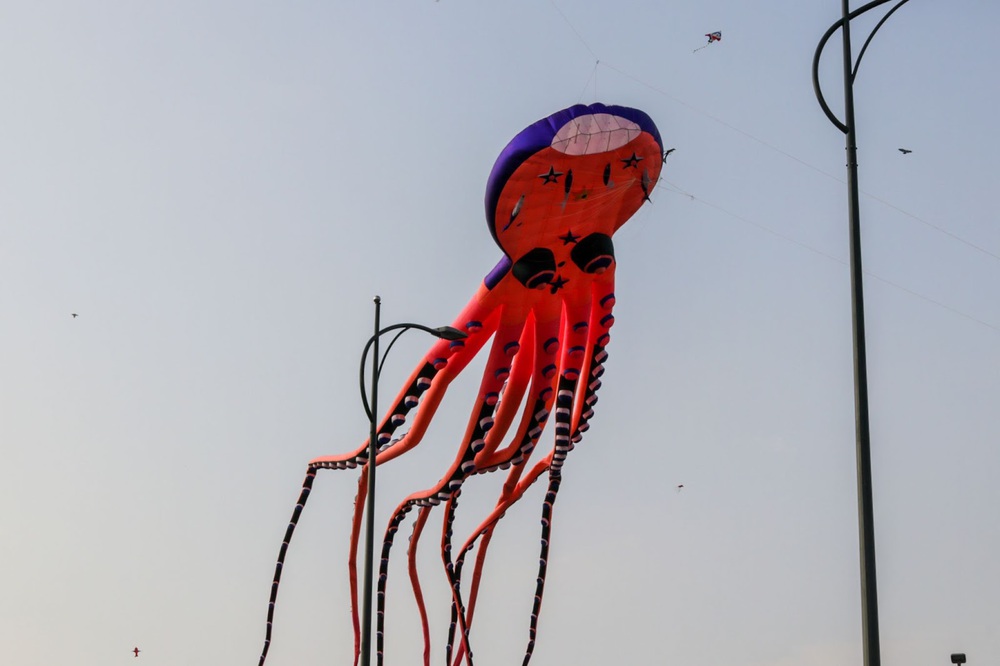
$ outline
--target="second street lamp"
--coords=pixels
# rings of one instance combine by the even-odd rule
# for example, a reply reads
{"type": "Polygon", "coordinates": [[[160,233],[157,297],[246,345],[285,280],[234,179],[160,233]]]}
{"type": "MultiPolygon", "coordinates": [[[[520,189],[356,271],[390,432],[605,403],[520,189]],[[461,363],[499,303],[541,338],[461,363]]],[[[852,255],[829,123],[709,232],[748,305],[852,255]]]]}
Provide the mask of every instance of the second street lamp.
{"type": "Polygon", "coordinates": [[[856,429],[856,458],[858,486],[859,538],[861,573],[863,651],[863,666],[880,666],[880,658],[872,486],[869,415],[867,383],[867,363],[864,320],[863,271],[861,260],[861,237],[857,145],[853,87],[863,55],[875,34],[892,14],[910,0],[899,0],[883,17],[869,34],[856,59],[852,52],[850,26],[851,20],[892,0],[874,0],[851,12],[849,0],[842,0],[842,18],[831,25],[819,42],[813,58],[812,75],[815,96],[826,116],[845,136],[845,147],[847,155],[848,215],[849,228],[856,429]],[[844,121],[836,117],[823,96],[819,78],[819,63],[825,44],[838,29],[842,31],[843,49],[844,121]]]}

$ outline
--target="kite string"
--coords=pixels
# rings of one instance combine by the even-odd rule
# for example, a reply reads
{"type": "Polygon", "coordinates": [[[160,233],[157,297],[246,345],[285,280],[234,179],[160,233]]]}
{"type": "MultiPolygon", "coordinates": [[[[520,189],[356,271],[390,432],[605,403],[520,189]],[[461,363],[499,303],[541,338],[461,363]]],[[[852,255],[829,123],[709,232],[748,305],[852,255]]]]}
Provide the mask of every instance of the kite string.
{"type": "MultiPolygon", "coordinates": [[[[602,60],[600,64],[688,109],[717,123],[777,153],[838,183],[845,184],[845,180],[753,135],[702,109],[682,100],[655,86],[627,72],[602,60]]],[[[995,260],[1000,261],[1000,254],[990,251],[908,211],[878,196],[866,191],[860,190],[863,195],[896,211],[958,242],[995,260]]]]}
{"type": "Polygon", "coordinates": [[[584,97],[592,80],[594,83],[594,99],[596,99],[598,94],[597,81],[597,71],[600,64],[600,60],[597,60],[579,96],[578,95],[577,103],[582,103],[584,97]]]}
{"type": "MultiPolygon", "coordinates": [[[[758,229],[764,232],[842,265],[848,265],[847,261],[777,231],[757,222],[751,220],[695,195],[662,178],[659,181],[665,183],[671,187],[668,192],[681,195],[758,229]]],[[[1000,334],[1000,327],[902,285],[864,268],[863,274],[885,284],[982,326],[1000,334]]]]}
{"type": "Polygon", "coordinates": [[[570,29],[577,37],[587,50],[588,50],[595,60],[599,60],[599,56],[595,52],[581,34],[569,20],[563,11],[556,4],[554,0],[549,0],[554,9],[556,10],[570,29]]]}

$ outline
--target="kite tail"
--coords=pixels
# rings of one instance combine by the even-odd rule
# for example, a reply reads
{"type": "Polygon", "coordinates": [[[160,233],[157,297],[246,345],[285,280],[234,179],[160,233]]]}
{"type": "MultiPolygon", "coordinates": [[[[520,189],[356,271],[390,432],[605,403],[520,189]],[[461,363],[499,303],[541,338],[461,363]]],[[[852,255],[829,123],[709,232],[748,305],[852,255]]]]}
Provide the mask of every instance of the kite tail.
{"type": "Polygon", "coordinates": [[[424,643],[423,662],[424,666],[430,666],[430,642],[429,623],[419,579],[416,561],[416,555],[419,538],[430,512],[430,507],[422,507],[414,524],[408,547],[408,568],[415,601],[417,605],[421,621],[424,643]]]}
{"type": "Polygon", "coordinates": [[[469,632],[466,620],[466,610],[462,601],[461,590],[461,578],[462,560],[453,563],[451,553],[452,547],[453,525],[461,489],[457,489],[453,494],[446,505],[446,514],[442,534],[442,554],[446,570],[452,589],[451,617],[446,648],[446,664],[451,663],[456,630],[462,638],[459,644],[459,655],[466,655],[468,666],[472,666],[472,652],[469,643],[469,632]]]}
{"type": "Polygon", "coordinates": [[[275,604],[284,561],[291,538],[298,520],[308,498],[315,476],[315,471],[310,467],[305,477],[300,495],[285,534],[278,556],[269,599],[264,643],[259,661],[259,666],[263,666],[270,645],[275,604]]]}
{"type": "Polygon", "coordinates": [[[389,557],[395,535],[406,516],[417,504],[412,501],[407,501],[397,508],[387,528],[383,541],[376,592],[376,662],[378,666],[382,666],[384,654],[384,618],[386,585],[388,573],[389,557]]]}
{"type": "Polygon", "coordinates": [[[533,653],[537,631],[537,624],[543,596],[551,530],[552,511],[561,481],[561,473],[553,469],[550,473],[550,480],[543,504],[541,521],[542,527],[539,566],[536,588],[529,628],[529,638],[522,666],[527,666],[533,653]]]}
{"type": "MultiPolygon", "coordinates": [[[[481,577],[489,544],[493,535],[493,527],[489,531],[482,536],[481,546],[476,558],[473,571],[473,579],[470,591],[465,620],[467,631],[471,631],[471,626],[478,596],[479,584],[481,577]]],[[[458,666],[462,656],[460,652],[454,666],[458,666]]]]}

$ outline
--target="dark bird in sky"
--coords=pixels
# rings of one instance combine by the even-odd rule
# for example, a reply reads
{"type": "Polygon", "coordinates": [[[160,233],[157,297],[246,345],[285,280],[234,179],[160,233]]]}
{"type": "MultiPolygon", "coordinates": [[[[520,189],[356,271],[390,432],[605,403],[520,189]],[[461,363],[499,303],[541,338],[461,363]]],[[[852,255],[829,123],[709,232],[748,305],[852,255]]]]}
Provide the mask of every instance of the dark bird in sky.
{"type": "Polygon", "coordinates": [[[663,160],[665,161],[668,156],[677,149],[673,148],[670,148],[672,149],[669,149],[663,153],[663,160]]]}
{"type": "Polygon", "coordinates": [[[676,487],[677,492],[680,492],[684,487],[684,485],[682,484],[678,484],[676,487]]]}
{"type": "Polygon", "coordinates": [[[897,149],[903,154],[905,155],[910,153],[913,151],[908,149],[902,148],[897,149]]]}
{"type": "Polygon", "coordinates": [[[78,314],[76,313],[72,313],[72,317],[75,318],[79,317],[78,316],[78,314]]]}
{"type": "Polygon", "coordinates": [[[134,647],[133,651],[134,653],[134,657],[138,658],[140,650],[138,647],[134,647]]]}

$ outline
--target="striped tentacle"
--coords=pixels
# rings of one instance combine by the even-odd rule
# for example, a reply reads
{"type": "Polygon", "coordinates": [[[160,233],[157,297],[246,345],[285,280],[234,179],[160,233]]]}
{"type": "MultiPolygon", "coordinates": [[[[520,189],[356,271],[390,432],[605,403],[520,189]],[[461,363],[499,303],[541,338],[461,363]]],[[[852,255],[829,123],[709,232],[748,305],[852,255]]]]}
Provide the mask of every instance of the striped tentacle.
{"type": "Polygon", "coordinates": [[[614,323],[613,308],[615,302],[614,291],[614,271],[608,271],[595,280],[593,291],[593,303],[587,328],[588,334],[584,349],[586,354],[578,382],[572,387],[573,397],[571,420],[571,433],[568,442],[560,455],[557,441],[557,452],[553,460],[553,471],[559,471],[564,463],[566,456],[582,438],[582,433],[589,429],[589,421],[594,415],[593,407],[598,399],[596,394],[601,385],[601,381],[607,356],[606,347],[610,340],[610,330],[614,323]]]}
{"type": "MultiPolygon", "coordinates": [[[[499,322],[499,309],[494,307],[491,299],[484,299],[482,288],[462,312],[454,325],[468,334],[465,344],[455,345],[448,341],[440,341],[433,346],[426,359],[413,373],[377,430],[377,441],[381,448],[377,455],[379,463],[414,447],[419,443],[448,385],[468,364],[494,332],[499,322]],[[424,405],[409,432],[397,441],[392,442],[392,435],[405,422],[407,414],[422,403],[424,405]]],[[[356,498],[348,567],[351,591],[351,606],[355,635],[355,664],[360,656],[360,625],[357,600],[357,556],[361,519],[367,487],[368,444],[347,454],[317,458],[310,461],[302,491],[280,550],[270,596],[264,645],[260,659],[262,666],[270,645],[275,602],[286,551],[318,469],[352,469],[362,465],[362,473],[356,498]]]]}
{"type": "MultiPolygon", "coordinates": [[[[494,509],[467,539],[456,559],[455,569],[460,578],[465,557],[481,537],[483,543],[477,554],[469,591],[469,598],[465,622],[470,630],[488,546],[494,529],[509,507],[523,495],[524,488],[518,490],[518,483],[525,466],[542,434],[553,404],[555,381],[557,377],[561,303],[554,298],[536,307],[536,314],[532,319],[535,343],[532,347],[533,369],[530,392],[534,399],[525,403],[519,426],[509,445],[503,449],[483,452],[476,458],[477,474],[503,469],[511,469],[494,509]]],[[[461,661],[463,654],[460,646],[454,661],[456,665],[461,661]]],[[[454,636],[449,632],[449,645],[453,644],[454,636]]]]}
{"type": "MultiPolygon", "coordinates": [[[[491,428],[484,435],[482,446],[472,446],[474,457],[469,463],[463,465],[461,483],[478,471],[478,460],[496,449],[507,433],[529,384],[534,354],[519,354],[521,346],[532,351],[534,344],[534,326],[529,312],[522,312],[513,317],[522,327],[519,337],[520,346],[514,347],[498,334],[495,344],[503,346],[503,354],[509,357],[513,355],[509,379],[505,385],[509,388],[502,403],[496,405],[496,417],[491,428]]],[[[469,629],[465,621],[465,612],[461,589],[461,563],[456,564],[452,559],[452,544],[454,515],[461,487],[459,483],[448,502],[442,532],[442,558],[452,591],[451,613],[446,648],[446,662],[450,661],[457,630],[461,638],[459,651],[468,656],[470,666],[472,657],[469,645],[469,629]]],[[[484,385],[484,390],[489,380],[489,370],[487,369],[484,385]]]]}
{"type": "Polygon", "coordinates": [[[529,625],[529,637],[523,664],[528,664],[533,652],[537,634],[537,624],[543,596],[547,564],[552,510],[561,479],[561,465],[572,448],[574,409],[577,402],[577,389],[588,361],[587,341],[590,336],[591,310],[590,294],[581,290],[566,297],[563,323],[564,339],[560,361],[560,368],[554,412],[555,422],[555,438],[554,447],[549,457],[549,484],[543,504],[542,521],[541,548],[536,588],[529,625]]]}
{"type": "Polygon", "coordinates": [[[448,639],[445,650],[445,664],[451,663],[452,653],[454,646],[454,638],[457,631],[460,635],[459,652],[467,655],[469,666],[472,666],[472,653],[469,641],[468,627],[465,621],[465,608],[462,601],[460,585],[460,567],[456,567],[451,560],[451,540],[456,509],[462,489],[457,489],[446,504],[444,526],[441,543],[441,548],[446,572],[449,578],[452,593],[451,614],[448,632],[448,639]]]}
{"type": "Polygon", "coordinates": [[[529,638],[522,666],[527,666],[533,653],[537,635],[537,626],[544,588],[551,530],[552,511],[561,481],[561,472],[550,470],[548,487],[543,503],[541,523],[542,527],[540,555],[538,576],[536,580],[536,589],[529,626],[529,638]]]}
{"type": "MultiPolygon", "coordinates": [[[[549,471],[549,484],[543,504],[541,541],[538,576],[536,582],[536,591],[529,628],[529,640],[522,666],[527,666],[532,655],[537,635],[537,624],[545,585],[553,509],[561,481],[561,471],[567,455],[581,439],[593,414],[593,406],[597,400],[596,392],[600,386],[600,377],[607,354],[605,348],[610,339],[609,331],[614,322],[612,311],[614,303],[614,267],[595,278],[589,318],[585,325],[582,320],[570,318],[566,321],[574,334],[583,334],[587,337],[584,345],[577,345],[578,337],[569,342],[564,354],[556,411],[556,442],[549,471]]],[[[567,304],[567,314],[575,312],[576,308],[567,304]]]]}
{"type": "Polygon", "coordinates": [[[522,330],[519,340],[511,340],[503,345],[503,352],[510,360],[510,375],[501,388],[500,393],[491,397],[494,404],[494,424],[486,434],[484,440],[484,445],[475,456],[475,473],[480,474],[494,469],[482,467],[493,457],[510,428],[526,393],[533,381],[533,368],[536,327],[532,315],[529,313],[524,323],[519,325],[522,330]]]}
{"type": "Polygon", "coordinates": [[[306,474],[300,494],[292,515],[279,551],[274,575],[271,588],[266,621],[265,638],[259,661],[259,666],[263,666],[267,655],[271,640],[274,612],[278,589],[287,549],[300,516],[310,493],[315,476],[315,470],[309,469],[306,474]]]}
{"type": "Polygon", "coordinates": [[[409,540],[407,557],[408,561],[408,570],[415,599],[420,617],[424,643],[423,660],[424,666],[430,666],[430,642],[429,623],[419,579],[416,561],[417,549],[419,538],[431,511],[430,507],[422,507],[419,511],[409,540]]]}
{"type": "MultiPolygon", "coordinates": [[[[416,370],[378,430],[377,441],[380,447],[377,457],[378,465],[412,449],[420,443],[452,380],[463,370],[490,338],[499,323],[499,311],[490,312],[482,321],[478,317],[483,311],[469,307],[471,315],[466,316],[463,326],[469,337],[463,341],[440,341],[433,346],[424,364],[416,370]],[[407,413],[419,405],[420,407],[409,431],[395,441],[391,441],[391,434],[404,423],[407,413]]],[[[353,454],[354,458],[339,456],[314,459],[310,464],[311,469],[328,468],[341,469],[353,467],[358,461],[362,465],[354,507],[349,545],[348,568],[350,603],[355,642],[355,665],[360,657],[361,638],[358,596],[358,552],[367,494],[368,448],[364,448],[353,454]]]]}
{"type": "MultiPolygon", "coordinates": [[[[465,622],[467,628],[471,626],[483,568],[489,543],[497,525],[510,507],[520,499],[531,485],[550,467],[551,453],[538,463],[523,479],[520,474],[524,468],[523,462],[510,472],[512,476],[516,471],[519,480],[512,483],[509,491],[505,491],[497,505],[465,543],[457,559],[456,567],[461,568],[465,557],[474,547],[478,540],[482,541],[480,549],[477,554],[473,572],[473,580],[470,586],[469,600],[465,622]]],[[[449,646],[453,643],[456,620],[454,615],[456,611],[453,604],[453,617],[449,633],[449,646]]],[[[464,654],[463,645],[459,644],[458,650],[452,664],[458,666],[464,654]]]]}
{"type": "MultiPolygon", "coordinates": [[[[418,406],[424,394],[432,385],[440,369],[444,367],[438,357],[434,356],[437,362],[426,361],[416,369],[381,423],[377,429],[377,441],[380,447],[390,443],[393,435],[405,422],[407,415],[418,406]]],[[[366,442],[351,453],[316,458],[309,463],[311,469],[351,469],[367,464],[369,454],[368,443],[366,442]]]]}
{"type": "MultiPolygon", "coordinates": [[[[489,544],[492,538],[495,523],[481,534],[481,546],[475,561],[473,571],[473,578],[470,588],[467,607],[465,611],[465,623],[467,631],[471,631],[472,622],[479,590],[479,585],[489,544]]],[[[456,560],[456,570],[460,576],[466,553],[470,551],[476,543],[475,539],[471,539],[465,545],[460,555],[456,560]]],[[[460,643],[458,652],[453,662],[454,666],[458,666],[464,655],[463,645],[460,643]]],[[[449,645],[453,640],[453,635],[449,634],[449,645]]],[[[453,606],[453,614],[458,610],[453,606]]],[[[453,619],[452,627],[456,626],[453,619]]]]}
{"type": "MultiPolygon", "coordinates": [[[[405,502],[397,508],[388,525],[383,540],[377,585],[376,602],[376,662],[379,666],[383,665],[384,649],[384,616],[385,588],[388,572],[388,560],[392,544],[396,533],[408,513],[418,505],[414,502],[405,502]]],[[[411,536],[411,548],[415,547],[415,541],[411,536]]]]}
{"type": "MultiPolygon", "coordinates": [[[[377,442],[379,449],[379,462],[393,458],[411,449],[419,443],[450,383],[471,361],[494,333],[499,322],[499,310],[488,310],[481,304],[470,304],[455,327],[465,331],[468,337],[464,340],[450,341],[440,340],[434,344],[422,363],[415,369],[377,428],[377,442]],[[395,441],[392,436],[406,421],[408,414],[418,407],[422,407],[409,431],[395,441]],[[393,455],[382,455],[396,448],[393,455]]],[[[350,469],[367,464],[369,451],[367,442],[350,453],[316,458],[309,463],[311,469],[350,469]]]]}
{"type": "MultiPolygon", "coordinates": [[[[482,538],[485,542],[490,538],[499,520],[503,518],[507,510],[520,499],[525,493],[551,466],[553,451],[550,451],[543,459],[538,461],[529,472],[521,477],[506,490],[501,500],[487,518],[482,522],[466,544],[465,551],[471,550],[477,539],[482,538]]],[[[476,572],[481,571],[484,552],[482,548],[477,557],[476,572]]],[[[463,653],[459,651],[453,663],[458,665],[463,653]]],[[[522,471],[523,467],[511,471],[522,471]]]]}
{"type": "MultiPolygon", "coordinates": [[[[519,426],[509,445],[502,449],[496,449],[502,438],[493,433],[487,444],[493,444],[476,457],[477,474],[513,467],[517,470],[529,458],[543,431],[551,409],[558,369],[558,355],[561,348],[559,337],[560,333],[561,303],[556,299],[551,299],[538,304],[534,309],[531,324],[534,330],[533,337],[534,343],[530,346],[533,369],[530,389],[535,400],[525,403],[519,426]]],[[[520,471],[508,476],[505,488],[509,489],[516,484],[520,471]]]]}
{"type": "Polygon", "coordinates": [[[555,439],[552,460],[553,468],[558,469],[573,446],[572,439],[574,424],[574,414],[578,406],[577,395],[579,386],[589,360],[587,341],[590,337],[592,313],[590,293],[573,293],[573,299],[566,299],[563,322],[563,341],[559,364],[559,376],[556,393],[554,414],[555,420],[555,439]]]}
{"type": "MultiPolygon", "coordinates": [[[[425,507],[434,506],[448,500],[460,489],[462,484],[475,470],[475,455],[485,447],[486,434],[494,427],[498,396],[511,374],[513,362],[516,358],[517,346],[511,347],[509,343],[519,341],[524,328],[525,312],[511,311],[503,313],[503,319],[509,322],[500,325],[495,336],[480,388],[479,406],[470,419],[464,440],[466,444],[462,447],[444,478],[431,489],[412,494],[402,502],[393,515],[385,534],[378,582],[377,621],[377,639],[380,646],[384,629],[384,598],[388,569],[388,559],[395,534],[403,517],[415,506],[425,507]]],[[[396,449],[391,449],[378,455],[380,463],[383,455],[391,455],[396,449]]],[[[377,647],[377,654],[380,664],[382,657],[381,647],[377,647]]]]}

